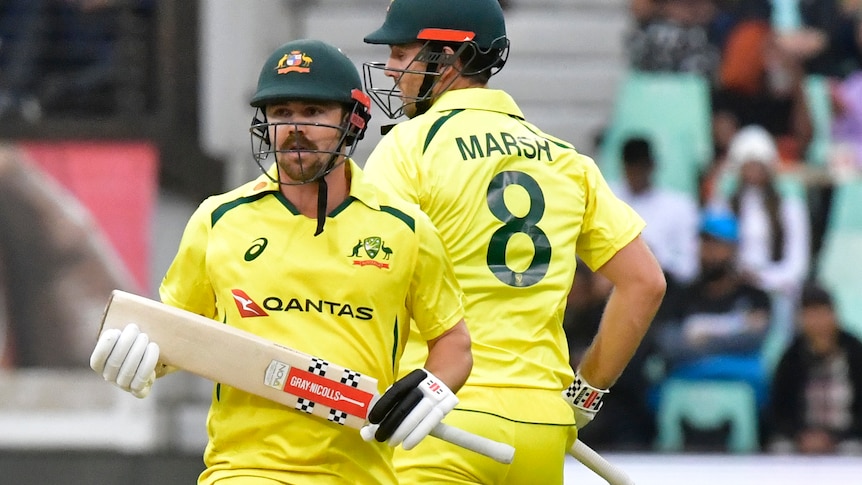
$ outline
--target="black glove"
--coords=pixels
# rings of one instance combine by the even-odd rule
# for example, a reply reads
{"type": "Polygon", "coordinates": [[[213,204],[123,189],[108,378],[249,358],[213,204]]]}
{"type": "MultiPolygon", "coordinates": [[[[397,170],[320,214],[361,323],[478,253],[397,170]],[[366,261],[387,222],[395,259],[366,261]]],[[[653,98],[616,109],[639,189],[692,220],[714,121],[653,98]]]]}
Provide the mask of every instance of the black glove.
{"type": "Polygon", "coordinates": [[[403,378],[397,381],[373,404],[368,417],[371,424],[362,428],[361,433],[366,442],[372,439],[382,442],[388,441],[393,448],[401,444],[404,449],[411,449],[430,433],[457,404],[458,399],[445,384],[431,373],[423,369],[416,369],[403,378]]]}

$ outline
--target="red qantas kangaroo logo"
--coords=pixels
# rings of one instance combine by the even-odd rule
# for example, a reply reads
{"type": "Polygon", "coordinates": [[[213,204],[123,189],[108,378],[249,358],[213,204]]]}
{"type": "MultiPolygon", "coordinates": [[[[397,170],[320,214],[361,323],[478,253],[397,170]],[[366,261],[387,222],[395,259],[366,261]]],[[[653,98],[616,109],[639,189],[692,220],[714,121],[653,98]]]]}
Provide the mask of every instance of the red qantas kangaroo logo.
{"type": "Polygon", "coordinates": [[[244,291],[237,289],[233,289],[231,292],[241,317],[245,318],[250,317],[268,316],[268,313],[249,297],[244,291]]]}

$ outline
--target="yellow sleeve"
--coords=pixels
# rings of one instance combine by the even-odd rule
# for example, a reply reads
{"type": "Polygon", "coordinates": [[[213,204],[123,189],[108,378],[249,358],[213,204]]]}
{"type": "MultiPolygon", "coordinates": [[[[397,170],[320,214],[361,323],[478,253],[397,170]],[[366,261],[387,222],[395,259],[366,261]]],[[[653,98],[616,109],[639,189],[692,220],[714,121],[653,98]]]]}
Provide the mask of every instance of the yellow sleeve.
{"type": "Polygon", "coordinates": [[[419,205],[421,201],[420,189],[421,185],[421,179],[418,167],[414,160],[420,160],[420,155],[412,155],[409,148],[399,143],[397,135],[399,126],[395,126],[392,131],[382,138],[367,160],[363,170],[373,182],[387,192],[393,194],[406,201],[419,205]]]}
{"type": "Polygon", "coordinates": [[[417,328],[425,340],[431,340],[440,336],[464,318],[463,293],[456,279],[451,261],[438,232],[426,215],[417,209],[416,220],[416,230],[419,241],[418,253],[407,304],[417,328]]]}
{"type": "Polygon", "coordinates": [[[586,184],[586,205],[582,230],[577,242],[576,254],[593,270],[597,270],[616,254],[621,249],[635,239],[645,227],[645,222],[632,208],[615,196],[594,162],[585,156],[588,162],[584,164],[585,169],[584,180],[586,184]]]}
{"type": "Polygon", "coordinates": [[[161,284],[159,290],[160,297],[163,303],[211,318],[216,318],[216,304],[214,291],[207,273],[206,259],[210,226],[211,211],[207,209],[206,204],[202,204],[191,217],[186,226],[176,255],[161,284]]]}

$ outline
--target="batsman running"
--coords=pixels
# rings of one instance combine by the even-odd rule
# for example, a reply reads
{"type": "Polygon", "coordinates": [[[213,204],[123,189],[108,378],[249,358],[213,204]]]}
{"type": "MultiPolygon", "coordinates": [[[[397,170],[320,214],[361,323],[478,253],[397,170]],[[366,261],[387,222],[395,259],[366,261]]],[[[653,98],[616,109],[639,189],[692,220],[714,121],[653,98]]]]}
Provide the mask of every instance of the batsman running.
{"type": "MultiPolygon", "coordinates": [[[[374,149],[364,169],[375,182],[421,207],[440,231],[465,294],[466,320],[472,338],[474,364],[471,376],[459,393],[459,405],[446,417],[446,423],[514,446],[516,453],[510,466],[467,453],[438,440],[426,440],[408,454],[396,450],[395,461],[401,483],[563,484],[565,455],[576,438],[576,428],[586,426],[601,407],[602,399],[631,360],[661,303],[666,285],[662,270],[640,235],[645,222],[611,192],[593,160],[577,151],[571,144],[547,134],[529,122],[508,93],[487,87],[489,80],[505,66],[509,48],[503,12],[497,0],[393,0],[381,27],[365,36],[365,42],[389,47],[388,61],[364,65],[365,89],[391,119],[405,114],[408,119],[395,125],[374,149]],[[574,278],[576,256],[614,283],[598,333],[575,374],[571,368],[562,324],[566,300],[574,278]]],[[[425,357],[418,346],[409,345],[401,364],[405,370],[421,363],[425,357]]],[[[541,89],[541,66],[537,66],[536,89],[541,89]]],[[[416,326],[410,338],[421,338],[421,328],[416,326]]]]}
{"type": "MultiPolygon", "coordinates": [[[[365,441],[357,430],[301,412],[223,384],[215,384],[207,422],[208,438],[199,484],[236,485],[398,483],[391,459],[394,447],[413,448],[459,402],[454,394],[464,383],[472,367],[470,340],[463,318],[462,295],[439,235],[424,213],[374,187],[350,157],[370,118],[370,105],[356,67],[339,49],[319,41],[303,39],[286,43],[271,54],[262,67],[251,104],[256,110],[250,128],[253,156],[264,173],[256,180],[202,202],[187,224],[178,251],[160,287],[161,301],[377,378],[381,398],[371,409],[369,430],[380,440],[365,441]],[[413,319],[428,351],[428,358],[396,383],[399,361],[413,319]]],[[[123,328],[103,331],[91,356],[91,367],[109,381],[141,398],[147,395],[155,377],[169,371],[158,364],[159,347],[131,321],[123,328]]],[[[213,355],[214,359],[231,359],[232,355],[213,355]]]]}

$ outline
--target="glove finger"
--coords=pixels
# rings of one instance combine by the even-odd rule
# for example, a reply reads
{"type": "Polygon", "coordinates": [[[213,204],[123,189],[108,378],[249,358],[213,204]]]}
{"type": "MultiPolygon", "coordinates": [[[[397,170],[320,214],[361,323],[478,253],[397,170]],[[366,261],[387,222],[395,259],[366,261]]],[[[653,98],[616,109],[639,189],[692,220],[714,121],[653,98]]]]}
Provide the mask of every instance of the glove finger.
{"type": "Polygon", "coordinates": [[[109,329],[101,333],[98,339],[90,358],[90,367],[96,372],[100,374],[103,372],[108,358],[116,343],[120,336],[121,332],[119,329],[109,329]]]}
{"type": "Polygon", "coordinates": [[[379,423],[379,427],[375,434],[375,439],[381,442],[388,440],[402,422],[417,404],[422,401],[423,397],[422,391],[415,387],[392,409],[392,411],[379,423]]]}
{"type": "Polygon", "coordinates": [[[442,421],[446,413],[438,408],[434,408],[424,418],[403,440],[402,444],[402,448],[406,450],[410,450],[413,448],[423,439],[442,421]]]}
{"type": "Polygon", "coordinates": [[[360,434],[364,441],[368,442],[372,441],[377,430],[379,426],[374,424],[369,424],[364,426],[360,430],[360,434]]]}
{"type": "Polygon", "coordinates": [[[144,333],[138,334],[120,368],[117,376],[116,385],[125,390],[130,390],[129,385],[135,376],[145,352],[149,343],[149,337],[144,333]]]}
{"type": "Polygon", "coordinates": [[[411,373],[395,382],[380,398],[369,412],[368,419],[372,424],[378,424],[391,412],[394,407],[399,405],[407,394],[411,392],[426,378],[427,374],[423,369],[415,369],[411,373]]]}
{"type": "Polygon", "coordinates": [[[160,355],[160,349],[157,343],[153,342],[149,342],[135,375],[130,384],[130,390],[139,392],[143,389],[152,385],[155,379],[155,369],[158,364],[160,355]]]}
{"type": "Polygon", "coordinates": [[[152,387],[152,384],[156,377],[154,370],[147,380],[147,382],[142,388],[138,390],[132,389],[130,390],[131,394],[138,398],[142,399],[148,396],[152,387]]]}
{"type": "Polygon", "coordinates": [[[137,337],[140,331],[136,324],[129,324],[123,330],[116,344],[108,357],[105,368],[102,375],[105,380],[110,382],[115,383],[120,369],[137,337]]]}
{"type": "Polygon", "coordinates": [[[434,401],[427,399],[422,399],[402,421],[392,434],[388,441],[390,446],[394,447],[399,445],[428,415],[434,409],[435,405],[434,401]]]}

